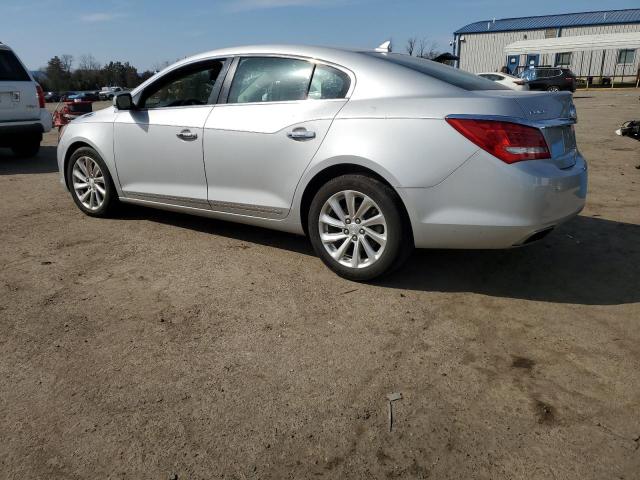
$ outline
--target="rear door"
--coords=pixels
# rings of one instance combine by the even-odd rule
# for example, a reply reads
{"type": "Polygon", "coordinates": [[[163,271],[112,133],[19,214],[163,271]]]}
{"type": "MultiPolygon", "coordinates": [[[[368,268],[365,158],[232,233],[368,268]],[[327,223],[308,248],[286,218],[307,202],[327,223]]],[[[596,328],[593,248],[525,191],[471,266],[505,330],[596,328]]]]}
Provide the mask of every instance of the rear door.
{"type": "Polygon", "coordinates": [[[39,120],[39,105],[35,86],[26,69],[12,51],[6,47],[0,46],[0,122],[5,122],[35,120],[39,120]]]}
{"type": "Polygon", "coordinates": [[[271,57],[243,57],[235,60],[224,89],[221,103],[215,106],[204,127],[204,153],[209,202],[214,210],[246,215],[270,218],[282,218],[288,214],[297,183],[321,144],[335,116],[346,103],[352,82],[351,74],[340,68],[297,58],[271,57]]]}

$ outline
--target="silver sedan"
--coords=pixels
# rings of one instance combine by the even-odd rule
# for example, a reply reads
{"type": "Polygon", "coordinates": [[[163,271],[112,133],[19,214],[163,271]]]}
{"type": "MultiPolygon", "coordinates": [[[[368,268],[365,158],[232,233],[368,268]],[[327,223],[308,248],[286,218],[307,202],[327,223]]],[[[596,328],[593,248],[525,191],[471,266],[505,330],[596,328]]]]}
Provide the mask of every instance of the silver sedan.
{"type": "Polygon", "coordinates": [[[587,167],[576,146],[573,124],[577,121],[571,95],[513,91],[487,80],[438,63],[383,51],[359,51],[297,46],[253,46],[213,51],[188,58],[165,69],[131,92],[116,96],[113,107],[85,115],[69,124],[63,132],[58,147],[59,178],[84,213],[98,217],[110,215],[117,203],[131,203],[255,225],[309,236],[317,255],[337,274],[353,280],[368,280],[397,268],[415,248],[506,248],[532,243],[581,211],[586,197],[587,167]]]}

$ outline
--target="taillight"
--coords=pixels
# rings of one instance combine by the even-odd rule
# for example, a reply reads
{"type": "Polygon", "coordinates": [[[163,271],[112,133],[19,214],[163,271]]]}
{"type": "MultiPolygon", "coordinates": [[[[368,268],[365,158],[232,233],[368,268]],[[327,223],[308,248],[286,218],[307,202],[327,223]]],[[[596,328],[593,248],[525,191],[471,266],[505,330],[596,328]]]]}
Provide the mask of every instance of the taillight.
{"type": "Polygon", "coordinates": [[[548,146],[541,131],[537,128],[509,122],[489,120],[450,118],[446,118],[447,122],[454,128],[472,142],[506,163],[510,164],[525,160],[544,159],[550,158],[548,146]]]}
{"type": "Polygon", "coordinates": [[[525,82],[523,80],[519,79],[515,80],[513,80],[514,83],[518,85],[524,85],[525,82]]]}
{"type": "Polygon", "coordinates": [[[36,90],[40,108],[44,108],[46,107],[44,93],[42,87],[38,84],[36,84],[36,90]]]}

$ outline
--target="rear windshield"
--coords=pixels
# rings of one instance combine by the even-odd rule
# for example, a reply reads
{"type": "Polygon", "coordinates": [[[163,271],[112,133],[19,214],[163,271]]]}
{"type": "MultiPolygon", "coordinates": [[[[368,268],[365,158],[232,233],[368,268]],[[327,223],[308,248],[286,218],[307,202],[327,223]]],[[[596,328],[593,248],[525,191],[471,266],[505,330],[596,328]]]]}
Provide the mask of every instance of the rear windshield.
{"type": "Polygon", "coordinates": [[[508,88],[500,85],[492,81],[464,71],[439,63],[424,59],[402,54],[367,52],[362,52],[366,55],[381,59],[410,69],[437,79],[459,88],[470,91],[483,90],[508,90],[508,88]]]}
{"type": "Polygon", "coordinates": [[[31,81],[27,73],[13,52],[9,50],[0,49],[0,81],[31,81]]]}

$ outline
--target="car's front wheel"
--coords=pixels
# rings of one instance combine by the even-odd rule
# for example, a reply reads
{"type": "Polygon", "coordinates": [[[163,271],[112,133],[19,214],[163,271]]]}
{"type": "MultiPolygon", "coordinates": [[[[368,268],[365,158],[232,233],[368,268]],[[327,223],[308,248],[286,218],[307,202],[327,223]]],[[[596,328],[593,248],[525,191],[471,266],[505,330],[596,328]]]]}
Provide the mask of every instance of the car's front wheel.
{"type": "Polygon", "coordinates": [[[560,90],[560,88],[558,86],[554,85],[547,87],[547,91],[550,92],[559,92],[560,90]]]}
{"type": "Polygon", "coordinates": [[[73,200],[80,209],[89,216],[102,217],[108,216],[114,208],[117,202],[117,194],[107,167],[98,153],[90,147],[81,147],[73,153],[67,165],[66,177],[73,200]]]}
{"type": "Polygon", "coordinates": [[[399,198],[392,188],[372,177],[360,174],[349,174],[332,179],[319,189],[311,203],[308,219],[308,231],[314,250],[327,266],[339,275],[350,280],[365,281],[378,277],[398,267],[412,249],[409,231],[404,221],[399,198]]]}

